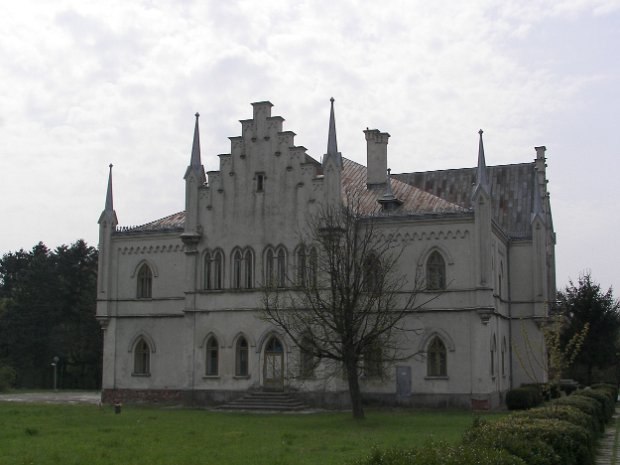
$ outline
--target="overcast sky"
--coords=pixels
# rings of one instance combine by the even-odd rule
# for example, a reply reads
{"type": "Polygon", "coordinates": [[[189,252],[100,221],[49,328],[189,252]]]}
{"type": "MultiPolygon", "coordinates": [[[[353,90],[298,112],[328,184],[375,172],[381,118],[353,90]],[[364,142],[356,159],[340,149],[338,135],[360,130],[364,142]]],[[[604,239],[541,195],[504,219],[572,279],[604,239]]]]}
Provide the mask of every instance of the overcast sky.
{"type": "Polygon", "coordinates": [[[578,0],[356,1],[348,0],[280,1],[186,0],[128,1],[22,0],[0,2],[0,211],[2,222],[0,253],[30,248],[40,240],[52,248],[82,238],[96,247],[98,238],[97,220],[104,204],[109,162],[114,164],[114,203],[121,226],[141,224],[184,209],[184,173],[189,160],[195,111],[200,112],[203,161],[207,170],[219,169],[217,154],[230,152],[229,137],[240,135],[240,119],[252,118],[251,102],[269,100],[274,104],[273,114],[285,117],[285,129],[297,133],[295,143],[319,160],[326,148],[330,96],[335,98],[339,149],[344,156],[366,165],[364,129],[370,127],[389,132],[388,163],[395,173],[475,166],[479,128],[484,129],[487,165],[528,162],[535,157],[534,146],[547,146],[549,187],[557,236],[557,280],[559,289],[588,269],[604,287],[618,284],[617,262],[620,257],[619,183],[620,131],[620,0],[578,0]]]}

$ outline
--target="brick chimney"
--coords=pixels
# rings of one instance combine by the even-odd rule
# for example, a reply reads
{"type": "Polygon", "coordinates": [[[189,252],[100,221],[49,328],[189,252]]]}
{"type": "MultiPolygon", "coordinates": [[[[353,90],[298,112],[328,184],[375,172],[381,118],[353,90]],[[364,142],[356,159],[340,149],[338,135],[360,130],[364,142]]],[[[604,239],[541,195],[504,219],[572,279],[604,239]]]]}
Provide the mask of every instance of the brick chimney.
{"type": "Polygon", "coordinates": [[[385,187],[386,181],[387,159],[387,150],[388,140],[390,136],[387,132],[382,133],[377,129],[367,129],[364,131],[367,143],[367,187],[370,189],[376,187],[385,187]]]}

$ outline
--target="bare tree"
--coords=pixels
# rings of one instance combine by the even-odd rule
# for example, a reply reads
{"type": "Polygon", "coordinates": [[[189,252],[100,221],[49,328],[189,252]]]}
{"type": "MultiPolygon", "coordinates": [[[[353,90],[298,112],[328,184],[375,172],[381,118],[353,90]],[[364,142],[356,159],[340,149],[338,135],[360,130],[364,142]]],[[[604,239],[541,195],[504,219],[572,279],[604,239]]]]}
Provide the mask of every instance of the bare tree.
{"type": "Polygon", "coordinates": [[[403,334],[421,330],[407,327],[405,319],[416,309],[417,279],[410,283],[406,275],[398,274],[397,263],[403,251],[403,245],[394,239],[394,234],[381,232],[380,217],[362,214],[359,202],[353,200],[342,206],[330,208],[324,207],[309,223],[308,231],[297,259],[297,272],[291,287],[284,289],[269,284],[265,289],[263,314],[265,319],[284,331],[302,351],[302,357],[311,357],[317,360],[331,360],[346,373],[354,418],[364,418],[359,376],[375,367],[416,355],[406,352],[403,334]]]}

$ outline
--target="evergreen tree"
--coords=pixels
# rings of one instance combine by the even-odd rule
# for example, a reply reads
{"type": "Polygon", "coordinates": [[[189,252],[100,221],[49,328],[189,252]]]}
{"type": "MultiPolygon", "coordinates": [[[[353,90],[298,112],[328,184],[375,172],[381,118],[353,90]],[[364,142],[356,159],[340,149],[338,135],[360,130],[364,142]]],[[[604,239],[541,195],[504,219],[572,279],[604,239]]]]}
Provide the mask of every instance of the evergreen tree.
{"type": "Polygon", "coordinates": [[[567,345],[574,335],[582,331],[585,326],[590,325],[581,348],[575,359],[575,363],[569,374],[583,383],[590,384],[594,381],[593,374],[595,369],[604,370],[615,365],[617,361],[618,338],[620,334],[620,303],[614,299],[611,287],[604,293],[599,284],[595,283],[588,273],[579,279],[577,286],[571,281],[564,291],[559,293],[559,306],[567,321],[561,336],[562,344],[567,345]]]}

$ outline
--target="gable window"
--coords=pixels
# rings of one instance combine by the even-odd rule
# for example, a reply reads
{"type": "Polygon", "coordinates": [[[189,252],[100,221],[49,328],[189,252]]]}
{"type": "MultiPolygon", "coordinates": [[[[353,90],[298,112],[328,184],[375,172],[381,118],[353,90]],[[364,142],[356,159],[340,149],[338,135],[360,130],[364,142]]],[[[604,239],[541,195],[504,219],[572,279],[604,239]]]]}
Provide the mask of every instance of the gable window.
{"type": "Polygon", "coordinates": [[[137,298],[142,299],[152,298],[152,285],[153,275],[151,270],[149,266],[145,262],[140,268],[137,277],[137,298]]]}
{"type": "Polygon", "coordinates": [[[247,340],[242,336],[237,340],[236,349],[235,374],[237,376],[248,376],[248,360],[249,350],[247,340]]]}
{"type": "Polygon", "coordinates": [[[445,261],[441,254],[437,251],[433,251],[428,258],[426,266],[426,282],[428,290],[441,290],[446,288],[446,272],[445,261]]]}
{"type": "Polygon", "coordinates": [[[431,341],[428,347],[427,354],[427,376],[432,377],[443,377],[447,376],[447,354],[446,347],[442,340],[436,335],[431,341]]]}
{"type": "Polygon", "coordinates": [[[133,374],[138,375],[150,375],[150,348],[147,342],[141,337],[136,344],[134,350],[134,367],[133,374]]]}
{"type": "Polygon", "coordinates": [[[209,338],[206,347],[206,376],[218,376],[218,363],[219,359],[218,354],[218,340],[213,336],[209,338]]]}
{"type": "Polygon", "coordinates": [[[221,250],[217,250],[213,252],[209,251],[205,254],[204,267],[204,288],[208,290],[217,290],[222,289],[223,265],[223,254],[221,250]]]}

